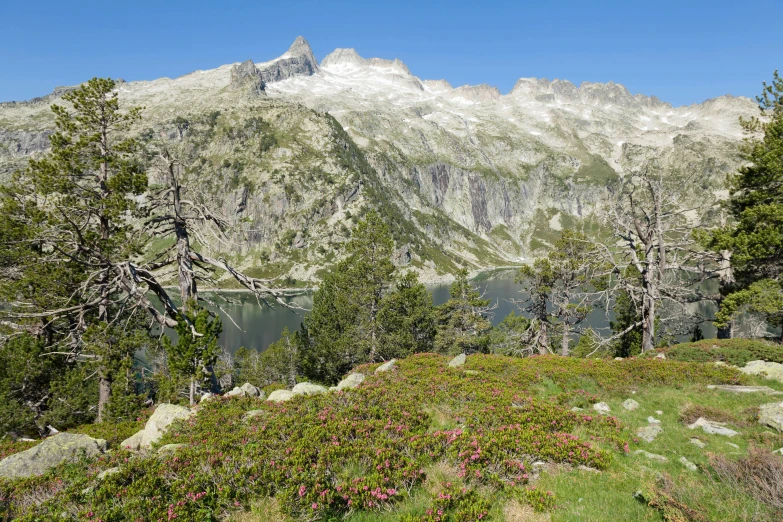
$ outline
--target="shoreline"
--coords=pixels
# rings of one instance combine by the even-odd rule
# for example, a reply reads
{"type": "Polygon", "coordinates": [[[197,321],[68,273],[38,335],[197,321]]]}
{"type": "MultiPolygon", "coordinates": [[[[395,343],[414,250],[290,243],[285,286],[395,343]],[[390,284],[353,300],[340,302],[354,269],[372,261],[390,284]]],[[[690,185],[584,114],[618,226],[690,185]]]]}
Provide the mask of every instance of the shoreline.
{"type": "MultiPolygon", "coordinates": [[[[476,270],[469,273],[468,281],[475,282],[483,282],[505,273],[518,270],[522,265],[506,265],[476,270]]],[[[429,287],[440,285],[447,285],[452,283],[456,280],[453,274],[446,274],[428,277],[421,273],[420,282],[429,287]]],[[[316,286],[285,288],[280,288],[276,290],[290,294],[290,297],[297,297],[315,292],[318,288],[317,284],[316,286]]],[[[251,294],[252,292],[244,288],[228,288],[224,289],[207,289],[202,291],[202,293],[209,294],[223,293],[230,294],[251,294]]],[[[176,289],[176,286],[167,286],[166,288],[176,289]]]]}

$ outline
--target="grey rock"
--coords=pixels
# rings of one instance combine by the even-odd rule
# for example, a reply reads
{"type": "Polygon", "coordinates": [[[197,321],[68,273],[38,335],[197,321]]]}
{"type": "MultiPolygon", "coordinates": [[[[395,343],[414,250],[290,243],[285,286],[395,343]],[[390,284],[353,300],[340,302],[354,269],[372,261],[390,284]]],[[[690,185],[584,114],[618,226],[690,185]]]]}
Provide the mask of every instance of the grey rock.
{"type": "Polygon", "coordinates": [[[576,407],[572,407],[570,411],[573,412],[580,412],[585,410],[582,408],[578,407],[574,406],[576,407]]]}
{"type": "Polygon", "coordinates": [[[290,390],[275,390],[269,394],[266,400],[274,402],[282,402],[287,401],[299,395],[290,390]]]}
{"type": "Polygon", "coordinates": [[[782,382],[783,382],[783,364],[772,362],[770,362],[759,360],[748,362],[745,367],[738,369],[743,373],[750,375],[757,375],[782,382]]]}
{"type": "Polygon", "coordinates": [[[636,433],[637,437],[649,443],[654,441],[657,437],[657,436],[663,432],[663,428],[658,424],[650,425],[638,428],[636,433]]]}
{"type": "Polygon", "coordinates": [[[687,426],[690,429],[694,429],[701,428],[704,433],[721,435],[731,437],[738,435],[738,432],[726,427],[725,423],[708,420],[702,417],[700,417],[693,423],[687,426]]]}
{"type": "Polygon", "coordinates": [[[115,474],[119,472],[121,468],[117,467],[113,467],[105,470],[98,474],[96,478],[99,480],[104,480],[107,476],[115,474]]]}
{"type": "Polygon", "coordinates": [[[602,414],[607,414],[611,412],[611,410],[609,406],[604,402],[600,402],[593,405],[593,409],[599,413],[602,414]]]}
{"type": "Polygon", "coordinates": [[[188,408],[176,405],[164,403],[159,405],[155,410],[143,429],[121,443],[121,447],[136,451],[150,448],[152,444],[160,440],[174,421],[188,419],[194,412],[188,408]]]}
{"type": "Polygon", "coordinates": [[[651,416],[648,416],[647,420],[649,424],[660,424],[661,422],[661,421],[651,416]]]}
{"type": "Polygon", "coordinates": [[[664,353],[660,353],[655,356],[655,359],[665,360],[666,358],[665,354],[664,353]]]}
{"type": "Polygon", "coordinates": [[[327,388],[323,386],[306,382],[302,382],[297,384],[293,387],[292,392],[298,395],[315,395],[329,392],[327,388]]]}
{"type": "Polygon", "coordinates": [[[106,451],[106,441],[102,439],[95,439],[83,434],[60,433],[44,440],[39,444],[25,451],[14,454],[0,461],[0,477],[14,479],[40,475],[52,468],[64,463],[77,460],[83,455],[90,457],[98,456],[106,451]]]}
{"type": "Polygon", "coordinates": [[[615,357],[614,360],[617,361],[621,361],[625,359],[622,357],[615,357]]]}
{"type": "Polygon", "coordinates": [[[638,409],[640,405],[639,404],[638,402],[632,399],[628,399],[622,403],[622,407],[628,411],[632,411],[638,409]]]}
{"type": "Polygon", "coordinates": [[[764,404],[759,407],[759,423],[766,426],[776,429],[778,431],[783,431],[783,402],[778,403],[772,403],[764,404]]]}
{"type": "Polygon", "coordinates": [[[389,371],[395,368],[397,363],[396,359],[393,359],[389,361],[376,368],[375,373],[381,373],[389,371]]]}
{"type": "Polygon", "coordinates": [[[694,437],[689,439],[689,442],[694,445],[700,448],[705,448],[707,444],[700,440],[700,439],[694,437]]]}
{"type": "Polygon", "coordinates": [[[339,390],[349,389],[353,389],[359,386],[365,379],[364,374],[360,373],[352,373],[338,383],[336,388],[339,390]]]}
{"type": "Polygon", "coordinates": [[[168,444],[160,447],[156,452],[160,455],[166,455],[172,453],[176,453],[179,449],[188,446],[185,444],[168,444]]]}
{"type": "Polygon", "coordinates": [[[249,383],[245,383],[240,387],[235,387],[224,395],[231,397],[231,396],[250,397],[258,397],[263,400],[265,397],[266,393],[262,390],[249,383]]]}
{"type": "Polygon", "coordinates": [[[269,63],[259,67],[260,79],[267,84],[280,81],[297,76],[309,76],[314,74],[320,70],[317,62],[307,41],[299,35],[285,54],[269,63]]]}
{"type": "Polygon", "coordinates": [[[216,395],[211,393],[205,393],[201,398],[199,402],[202,403],[203,403],[212,399],[215,397],[216,397],[216,395]]]}
{"type": "Polygon", "coordinates": [[[657,410],[654,412],[658,415],[663,415],[663,411],[659,410],[657,410]]]}
{"type": "Polygon", "coordinates": [[[783,395],[783,391],[778,391],[766,386],[753,386],[731,385],[710,385],[706,388],[722,391],[741,394],[750,393],[763,393],[769,395],[783,395]]]}
{"type": "Polygon", "coordinates": [[[232,67],[231,72],[230,87],[233,89],[246,89],[249,93],[258,95],[264,93],[265,87],[265,83],[259,70],[251,60],[248,60],[232,67]]]}
{"type": "Polygon", "coordinates": [[[453,358],[448,364],[449,367],[458,367],[464,365],[466,361],[466,354],[462,353],[453,358]]]}
{"type": "Polygon", "coordinates": [[[660,462],[668,462],[668,458],[664,456],[648,452],[640,449],[635,451],[634,454],[641,455],[648,459],[660,462]]]}
{"type": "Polygon", "coordinates": [[[739,450],[740,448],[740,446],[736,444],[729,442],[725,442],[725,444],[735,449],[739,450]]]}
{"type": "Polygon", "coordinates": [[[693,463],[686,458],[686,457],[682,456],[677,460],[684,466],[688,469],[692,471],[698,471],[698,467],[693,463]]]}

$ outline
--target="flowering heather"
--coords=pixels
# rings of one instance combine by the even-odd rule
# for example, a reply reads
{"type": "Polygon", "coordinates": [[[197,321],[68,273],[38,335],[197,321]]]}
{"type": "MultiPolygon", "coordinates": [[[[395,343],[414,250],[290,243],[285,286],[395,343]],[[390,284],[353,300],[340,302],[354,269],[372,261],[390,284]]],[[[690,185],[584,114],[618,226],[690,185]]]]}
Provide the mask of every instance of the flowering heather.
{"type": "Polygon", "coordinates": [[[401,361],[395,371],[372,375],[373,364],[363,368],[370,376],[355,390],[295,398],[289,402],[270,403],[251,398],[221,398],[204,403],[196,416],[174,426],[160,444],[186,444],[175,452],[141,457],[118,449],[100,459],[63,466],[44,476],[13,482],[0,482],[0,517],[28,520],[153,521],[178,520],[220,520],[262,498],[275,497],[283,513],[300,520],[327,520],[357,511],[386,511],[423,489],[429,466],[445,461],[457,471],[457,482],[430,494],[429,507],[419,515],[408,515],[406,521],[486,520],[494,494],[517,499],[543,511],[555,505],[556,498],[529,485],[534,462],[543,461],[605,470],[614,456],[627,452],[631,437],[616,418],[570,411],[571,405],[593,401],[595,397],[574,387],[588,378],[600,388],[621,390],[633,384],[674,386],[687,383],[739,383],[743,378],[734,370],[708,365],[651,360],[599,361],[545,357],[522,359],[474,355],[462,369],[447,368],[447,358],[425,353],[401,361]],[[548,399],[536,398],[530,389],[545,378],[559,384],[566,392],[548,399]],[[244,412],[260,408],[264,413],[242,421],[244,412]],[[114,467],[119,470],[98,481],[100,471],[114,467]]]}

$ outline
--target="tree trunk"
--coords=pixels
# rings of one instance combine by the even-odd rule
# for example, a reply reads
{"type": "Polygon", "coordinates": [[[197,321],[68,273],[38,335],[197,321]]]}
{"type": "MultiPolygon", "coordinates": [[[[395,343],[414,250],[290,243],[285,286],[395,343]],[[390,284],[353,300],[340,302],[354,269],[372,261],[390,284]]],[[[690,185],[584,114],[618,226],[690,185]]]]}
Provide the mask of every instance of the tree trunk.
{"type": "Polygon", "coordinates": [[[100,423],[104,421],[105,411],[110,399],[111,393],[111,382],[104,376],[100,374],[99,381],[99,391],[98,412],[96,422],[100,423]]]}
{"type": "Polygon", "coordinates": [[[189,401],[191,408],[195,403],[195,394],[196,384],[195,379],[192,375],[190,379],[189,401]]]}
{"type": "Polygon", "coordinates": [[[643,329],[642,348],[642,353],[654,350],[655,328],[655,302],[651,295],[645,295],[644,297],[645,303],[642,310],[643,329]]]}
{"type": "Polygon", "coordinates": [[[568,322],[564,320],[563,325],[563,336],[561,346],[561,355],[565,357],[570,355],[569,351],[570,337],[570,326],[568,322]]]}
{"type": "Polygon", "coordinates": [[[717,339],[729,339],[733,338],[733,321],[729,322],[727,326],[718,328],[717,331],[717,339]]]}

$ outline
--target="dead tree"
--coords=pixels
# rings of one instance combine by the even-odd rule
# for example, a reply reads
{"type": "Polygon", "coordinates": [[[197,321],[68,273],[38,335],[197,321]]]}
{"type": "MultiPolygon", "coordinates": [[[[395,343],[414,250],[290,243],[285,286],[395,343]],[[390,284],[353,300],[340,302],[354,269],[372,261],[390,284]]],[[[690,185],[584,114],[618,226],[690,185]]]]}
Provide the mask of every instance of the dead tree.
{"type": "Polygon", "coordinates": [[[652,162],[639,172],[632,174],[617,187],[608,189],[609,198],[605,216],[606,224],[612,232],[611,241],[595,242],[597,261],[609,268],[613,279],[611,289],[626,291],[636,306],[640,321],[629,326],[627,331],[642,326],[642,351],[654,349],[656,337],[656,316],[667,329],[680,325],[691,314],[687,305],[715,299],[703,291],[703,283],[708,279],[720,277],[727,267],[720,264],[717,255],[701,248],[693,231],[709,223],[715,208],[713,195],[702,191],[698,193],[689,192],[696,184],[695,175],[683,176],[676,173],[666,173],[652,162]]]}

